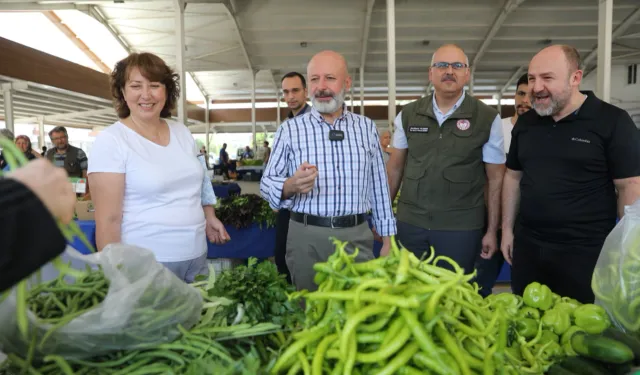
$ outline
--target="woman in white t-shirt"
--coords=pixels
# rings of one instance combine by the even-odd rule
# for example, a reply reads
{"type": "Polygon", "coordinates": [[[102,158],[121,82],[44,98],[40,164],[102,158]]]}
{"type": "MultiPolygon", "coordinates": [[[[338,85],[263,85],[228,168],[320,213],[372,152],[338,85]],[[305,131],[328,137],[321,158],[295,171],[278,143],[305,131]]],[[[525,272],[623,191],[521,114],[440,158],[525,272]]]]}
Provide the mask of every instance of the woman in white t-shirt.
{"type": "Polygon", "coordinates": [[[112,243],[124,243],[148,249],[154,253],[157,260],[186,282],[192,282],[198,274],[208,275],[206,238],[215,243],[224,243],[230,239],[222,223],[216,218],[213,206],[215,198],[211,184],[200,161],[194,139],[185,125],[171,120],[171,111],[175,106],[179,93],[177,77],[161,58],[149,53],[134,54],[117,63],[111,75],[111,90],[120,120],[100,133],[93,144],[89,161],[88,173],[95,209],[97,246],[99,250],[112,243]]]}

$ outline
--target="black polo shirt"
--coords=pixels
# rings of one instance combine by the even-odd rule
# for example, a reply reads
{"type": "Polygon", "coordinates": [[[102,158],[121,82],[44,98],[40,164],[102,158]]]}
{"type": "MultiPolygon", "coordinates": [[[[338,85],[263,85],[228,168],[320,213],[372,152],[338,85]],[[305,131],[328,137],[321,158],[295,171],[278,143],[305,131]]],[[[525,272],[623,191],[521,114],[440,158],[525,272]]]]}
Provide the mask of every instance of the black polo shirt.
{"type": "Polygon", "coordinates": [[[591,92],[582,92],[588,96],[582,106],[575,112],[557,122],[550,116],[539,116],[533,109],[520,116],[514,128],[506,165],[509,169],[522,171],[518,234],[545,246],[571,249],[600,250],[606,237],[615,226],[617,215],[617,198],[613,180],[640,176],[640,132],[626,111],[600,100],[591,92]]]}

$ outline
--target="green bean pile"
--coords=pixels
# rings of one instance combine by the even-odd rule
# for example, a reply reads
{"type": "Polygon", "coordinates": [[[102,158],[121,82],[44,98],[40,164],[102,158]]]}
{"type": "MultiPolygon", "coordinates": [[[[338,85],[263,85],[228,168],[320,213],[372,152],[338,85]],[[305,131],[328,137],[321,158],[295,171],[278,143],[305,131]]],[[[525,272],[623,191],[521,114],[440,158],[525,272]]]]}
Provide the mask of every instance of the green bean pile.
{"type": "MultiPolygon", "coordinates": [[[[26,312],[27,306],[27,298],[28,288],[27,281],[23,279],[16,287],[17,325],[24,339],[28,339],[28,320],[26,312]]],[[[4,137],[0,137],[0,146],[2,149],[3,155],[11,171],[26,165],[28,161],[25,156],[12,141],[4,137]]],[[[76,237],[80,239],[87,248],[95,251],[92,245],[74,221],[66,225],[59,224],[60,229],[65,238],[71,242],[76,237]]],[[[78,277],[83,275],[83,273],[78,272],[62,262],[59,257],[52,261],[52,264],[59,270],[62,277],[69,275],[69,276],[78,277]]],[[[0,296],[0,302],[3,300],[10,291],[6,291],[4,296],[0,296]]]]}
{"type": "Polygon", "coordinates": [[[54,325],[63,324],[77,316],[82,314],[94,308],[103,301],[107,294],[109,286],[109,282],[105,277],[103,272],[99,270],[92,270],[80,278],[76,279],[74,283],[70,283],[59,277],[49,282],[37,286],[29,291],[29,295],[27,299],[27,305],[30,311],[34,313],[41,321],[54,325]]]}
{"type": "Polygon", "coordinates": [[[457,264],[448,258],[431,254],[428,259],[421,261],[405,249],[399,249],[394,241],[389,256],[362,263],[355,263],[356,251],[350,255],[344,250],[347,244],[336,241],[337,251],[324,263],[317,263],[315,280],[319,287],[318,291],[309,293],[304,291],[292,298],[305,296],[306,304],[306,321],[304,330],[293,334],[294,342],[285,349],[271,371],[272,375],[280,373],[313,375],[328,374],[361,374],[374,375],[397,374],[518,374],[516,370],[506,365],[504,353],[507,341],[507,319],[500,311],[492,314],[487,304],[477,292],[477,285],[468,283],[476,273],[466,275],[457,264]],[[452,265],[454,272],[435,265],[441,261],[452,265]]]}
{"type": "Polygon", "coordinates": [[[285,337],[281,332],[249,339],[220,342],[214,341],[181,329],[183,334],[179,340],[158,345],[152,348],[127,352],[123,351],[89,360],[68,359],[55,355],[50,355],[44,358],[44,363],[38,368],[30,367],[25,360],[13,354],[9,354],[7,363],[0,366],[0,375],[17,375],[22,368],[27,368],[30,375],[140,375],[163,374],[186,375],[205,375],[266,374],[265,370],[280,346],[284,344],[285,337]]]}

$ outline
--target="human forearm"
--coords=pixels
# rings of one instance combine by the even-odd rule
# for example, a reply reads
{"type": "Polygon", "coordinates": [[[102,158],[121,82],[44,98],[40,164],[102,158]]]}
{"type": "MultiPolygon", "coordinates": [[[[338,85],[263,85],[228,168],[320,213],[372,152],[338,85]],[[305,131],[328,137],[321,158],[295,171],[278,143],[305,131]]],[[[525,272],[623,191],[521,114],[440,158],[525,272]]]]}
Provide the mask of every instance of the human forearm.
{"type": "Polygon", "coordinates": [[[487,227],[487,232],[496,232],[499,227],[500,223],[501,197],[502,187],[504,176],[504,165],[500,164],[488,164],[486,168],[488,179],[486,195],[487,213],[488,220],[487,227]]]}
{"type": "Polygon", "coordinates": [[[520,198],[520,179],[507,172],[504,179],[502,190],[502,231],[513,231],[514,224],[518,209],[520,198]]]}
{"type": "Polygon", "coordinates": [[[618,187],[618,215],[621,219],[624,215],[624,210],[625,206],[631,205],[635,202],[640,198],[640,185],[636,184],[630,184],[626,186],[622,186],[618,187]]]}
{"type": "Polygon", "coordinates": [[[97,249],[95,250],[101,251],[108,245],[114,243],[121,243],[121,220],[106,218],[103,219],[99,217],[96,217],[96,241],[97,249]]]}
{"type": "Polygon", "coordinates": [[[215,208],[211,205],[204,205],[203,208],[204,214],[206,219],[215,218],[216,216],[215,212],[215,208]]]}

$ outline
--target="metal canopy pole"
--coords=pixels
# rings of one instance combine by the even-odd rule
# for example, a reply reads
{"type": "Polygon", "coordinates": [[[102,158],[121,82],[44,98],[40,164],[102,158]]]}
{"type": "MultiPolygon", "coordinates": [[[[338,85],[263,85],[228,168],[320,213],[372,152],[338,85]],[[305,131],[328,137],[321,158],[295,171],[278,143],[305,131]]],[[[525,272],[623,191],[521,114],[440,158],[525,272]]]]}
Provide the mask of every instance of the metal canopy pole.
{"type": "Polygon", "coordinates": [[[364,94],[364,70],[362,66],[359,70],[359,74],[360,92],[360,115],[365,115],[364,94]]]}
{"type": "Polygon", "coordinates": [[[38,141],[38,145],[39,149],[42,149],[45,144],[45,135],[44,120],[44,116],[39,116],[38,121],[38,130],[39,134],[38,141]]]}
{"type": "Polygon", "coordinates": [[[252,138],[254,153],[257,149],[256,130],[256,76],[257,72],[252,70],[252,82],[251,99],[252,107],[251,112],[252,134],[252,138]]]}
{"type": "Polygon", "coordinates": [[[598,42],[597,57],[597,94],[600,99],[606,102],[610,102],[611,79],[612,31],[613,0],[599,0],[598,42]]]}
{"type": "Polygon", "coordinates": [[[15,133],[14,125],[13,102],[13,90],[4,88],[3,93],[4,104],[5,116],[5,127],[13,133],[15,133]]]}
{"type": "Polygon", "coordinates": [[[175,59],[176,72],[179,76],[180,96],[179,94],[177,113],[179,122],[187,125],[188,120],[186,106],[186,79],[184,62],[185,46],[185,31],[184,20],[185,0],[174,0],[175,14],[175,24],[176,32],[175,30],[176,42],[176,61],[175,59]]]}
{"type": "Polygon", "coordinates": [[[469,82],[469,95],[472,96],[474,95],[474,81],[475,69],[472,69],[471,72],[469,82]]]}
{"type": "Polygon", "coordinates": [[[210,98],[207,96],[205,96],[205,111],[206,137],[206,143],[205,147],[207,155],[206,156],[208,159],[208,155],[210,151],[210,145],[209,147],[210,139],[210,130],[211,126],[210,121],[210,98]]]}
{"type": "Polygon", "coordinates": [[[277,103],[276,124],[276,129],[281,123],[281,101],[280,90],[278,90],[277,95],[277,103]]]}
{"type": "Polygon", "coordinates": [[[389,102],[388,107],[388,125],[389,129],[393,130],[393,125],[396,115],[396,71],[395,30],[395,0],[386,0],[387,12],[387,46],[388,50],[387,54],[388,60],[388,98],[389,102]]]}
{"type": "Polygon", "coordinates": [[[501,108],[502,110],[502,104],[501,104],[503,96],[501,92],[498,96],[498,100],[497,109],[499,113],[500,117],[501,119],[502,117],[502,113],[501,108]]]}

